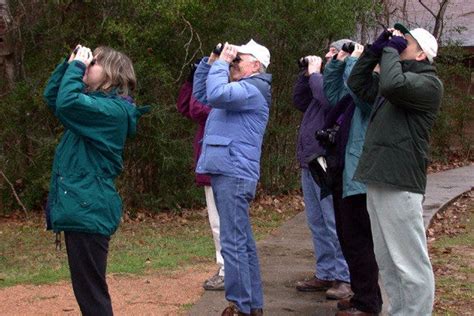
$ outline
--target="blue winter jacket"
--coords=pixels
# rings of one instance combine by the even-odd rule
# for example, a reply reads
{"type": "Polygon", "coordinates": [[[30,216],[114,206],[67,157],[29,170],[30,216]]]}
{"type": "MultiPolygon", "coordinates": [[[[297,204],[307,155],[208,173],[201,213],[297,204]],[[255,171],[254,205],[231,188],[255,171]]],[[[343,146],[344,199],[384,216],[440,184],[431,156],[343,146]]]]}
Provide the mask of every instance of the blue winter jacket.
{"type": "Polygon", "coordinates": [[[364,183],[352,180],[361,155],[371,110],[371,105],[361,100],[351,92],[346,83],[351,71],[357,60],[357,58],[349,56],[342,62],[336,59],[331,60],[326,66],[324,72],[324,91],[328,99],[331,106],[333,106],[345,95],[349,93],[352,97],[356,106],[351,122],[348,140],[345,151],[345,155],[343,175],[343,198],[358,194],[366,194],[367,189],[364,183]]]}
{"type": "Polygon", "coordinates": [[[271,74],[259,74],[244,78],[236,82],[229,82],[229,63],[219,60],[214,62],[212,66],[207,64],[208,58],[204,58],[199,65],[195,73],[193,91],[194,96],[200,101],[209,105],[212,109],[207,119],[204,134],[202,152],[196,168],[196,173],[217,174],[257,181],[259,179],[261,150],[265,130],[269,117],[269,109],[271,102],[271,74]]]}

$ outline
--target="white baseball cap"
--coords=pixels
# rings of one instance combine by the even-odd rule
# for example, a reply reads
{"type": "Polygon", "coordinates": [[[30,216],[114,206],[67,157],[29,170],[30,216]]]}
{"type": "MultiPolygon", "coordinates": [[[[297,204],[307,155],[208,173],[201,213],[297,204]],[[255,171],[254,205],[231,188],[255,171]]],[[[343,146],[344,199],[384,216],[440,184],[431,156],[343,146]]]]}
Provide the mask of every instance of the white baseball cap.
{"type": "Polygon", "coordinates": [[[247,44],[239,46],[237,46],[237,49],[238,53],[245,54],[251,54],[267,68],[270,63],[270,54],[269,50],[265,47],[259,44],[252,39],[247,43],[247,44]]]}
{"type": "Polygon", "coordinates": [[[433,62],[433,58],[437,56],[438,44],[436,39],[431,33],[426,30],[422,28],[417,28],[409,31],[406,27],[399,23],[396,23],[394,28],[401,31],[404,35],[408,34],[412,36],[416,40],[423,51],[427,56],[427,57],[431,64],[433,62]]]}

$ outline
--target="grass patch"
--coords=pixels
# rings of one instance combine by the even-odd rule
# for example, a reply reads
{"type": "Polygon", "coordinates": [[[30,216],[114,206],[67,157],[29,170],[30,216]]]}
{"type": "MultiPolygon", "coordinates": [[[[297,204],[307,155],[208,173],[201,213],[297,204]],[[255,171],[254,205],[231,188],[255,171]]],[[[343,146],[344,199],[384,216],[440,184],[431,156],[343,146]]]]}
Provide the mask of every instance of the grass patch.
{"type": "MultiPolygon", "coordinates": [[[[157,271],[174,270],[180,267],[203,263],[213,263],[215,251],[209,224],[204,210],[184,211],[181,215],[161,214],[153,218],[142,216],[136,221],[128,221],[123,223],[111,240],[110,245],[107,272],[111,273],[140,275],[157,271]]],[[[55,237],[53,233],[45,231],[42,218],[38,216],[26,222],[4,218],[0,223],[0,237],[2,241],[0,247],[0,288],[21,284],[45,284],[69,279],[69,273],[64,240],[62,244],[62,250],[56,252],[54,243],[55,237]]],[[[279,226],[286,220],[302,210],[302,205],[298,196],[291,197],[263,197],[252,206],[251,213],[251,218],[256,238],[260,239],[279,226]]]]}
{"type": "Polygon", "coordinates": [[[470,315],[474,307],[474,202],[472,192],[451,205],[441,214],[437,216],[441,221],[432,226],[437,230],[433,235],[437,237],[430,242],[430,253],[436,280],[436,290],[434,315],[470,315]]]}

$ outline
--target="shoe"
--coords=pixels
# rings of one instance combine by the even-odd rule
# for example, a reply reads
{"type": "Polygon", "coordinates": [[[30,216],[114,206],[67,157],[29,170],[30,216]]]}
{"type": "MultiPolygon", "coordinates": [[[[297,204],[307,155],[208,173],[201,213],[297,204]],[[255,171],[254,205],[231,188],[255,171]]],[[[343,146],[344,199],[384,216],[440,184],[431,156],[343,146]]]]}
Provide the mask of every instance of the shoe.
{"type": "Polygon", "coordinates": [[[302,281],[298,281],[296,284],[296,288],[298,291],[307,292],[323,291],[327,290],[333,286],[333,281],[322,280],[317,278],[318,277],[314,277],[311,279],[302,281]]]}
{"type": "Polygon", "coordinates": [[[251,309],[251,311],[250,315],[253,316],[262,316],[263,314],[263,309],[259,308],[260,309],[251,309]]]}
{"type": "Polygon", "coordinates": [[[333,299],[338,300],[342,299],[349,298],[354,294],[352,291],[349,283],[339,281],[335,281],[333,286],[326,291],[326,298],[329,299],[333,299]]]}
{"type": "Polygon", "coordinates": [[[346,299],[342,299],[337,302],[337,309],[340,310],[340,311],[349,309],[353,307],[352,302],[351,304],[350,298],[344,298],[346,299]]]}
{"type": "Polygon", "coordinates": [[[354,307],[349,308],[351,309],[336,312],[336,316],[349,316],[353,315],[360,316],[376,316],[379,314],[373,313],[368,313],[361,311],[354,307]]]}
{"type": "MultiPolygon", "coordinates": [[[[228,307],[224,309],[224,310],[221,315],[222,316],[250,316],[253,314],[249,314],[243,313],[239,311],[234,303],[230,303],[228,307]]],[[[258,315],[257,313],[256,315],[258,315]]]]}
{"type": "Polygon", "coordinates": [[[216,291],[220,291],[224,290],[224,276],[220,276],[217,272],[216,274],[204,282],[203,287],[205,290],[216,291]]]}

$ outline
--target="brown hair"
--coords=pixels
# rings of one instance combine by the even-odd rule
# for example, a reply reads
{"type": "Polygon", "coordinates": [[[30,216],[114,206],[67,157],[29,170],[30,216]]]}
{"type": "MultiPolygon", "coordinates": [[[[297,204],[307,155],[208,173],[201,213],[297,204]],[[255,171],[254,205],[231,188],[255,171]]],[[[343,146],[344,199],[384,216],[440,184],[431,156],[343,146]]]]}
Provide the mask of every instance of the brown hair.
{"type": "Polygon", "coordinates": [[[136,86],[136,77],[132,62],[130,58],[124,54],[109,47],[103,46],[99,46],[94,50],[93,54],[98,64],[103,67],[104,75],[104,80],[101,84],[98,89],[109,93],[111,90],[116,89],[118,94],[124,96],[130,95],[134,90],[136,86]]]}

